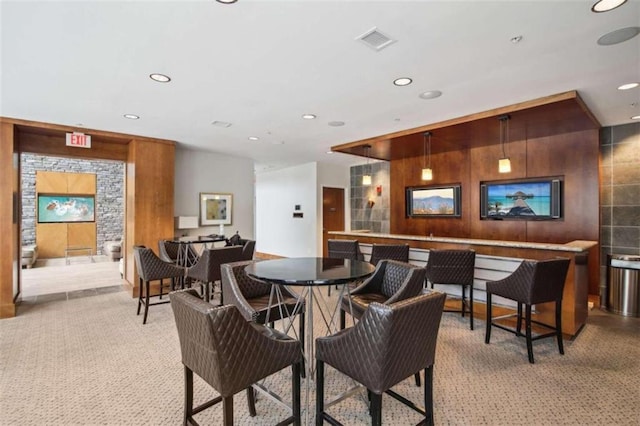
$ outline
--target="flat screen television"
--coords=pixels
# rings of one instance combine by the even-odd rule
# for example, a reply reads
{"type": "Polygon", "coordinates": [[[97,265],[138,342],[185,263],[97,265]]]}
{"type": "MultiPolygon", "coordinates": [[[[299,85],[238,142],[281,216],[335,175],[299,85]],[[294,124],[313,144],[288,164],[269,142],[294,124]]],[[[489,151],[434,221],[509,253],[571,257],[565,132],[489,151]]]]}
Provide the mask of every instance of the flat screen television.
{"type": "Polygon", "coordinates": [[[37,197],[37,215],[38,223],[62,223],[95,222],[95,197],[91,195],[53,194],[41,194],[39,193],[37,197]]]}
{"type": "Polygon", "coordinates": [[[407,217],[459,217],[461,213],[461,187],[458,183],[454,185],[434,186],[406,187],[406,213],[407,217]]]}
{"type": "Polygon", "coordinates": [[[558,219],[562,217],[562,180],[558,178],[540,178],[536,179],[526,179],[511,181],[483,182],[480,187],[481,201],[481,219],[504,219],[547,220],[558,219]]]}

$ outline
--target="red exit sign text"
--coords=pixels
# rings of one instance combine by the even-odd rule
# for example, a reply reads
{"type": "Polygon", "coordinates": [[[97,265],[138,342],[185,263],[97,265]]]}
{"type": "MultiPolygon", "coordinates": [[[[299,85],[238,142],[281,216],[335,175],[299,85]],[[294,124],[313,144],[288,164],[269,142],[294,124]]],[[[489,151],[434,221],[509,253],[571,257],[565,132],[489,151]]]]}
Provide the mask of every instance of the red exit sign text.
{"type": "Polygon", "coordinates": [[[66,133],[66,145],[68,146],[84,148],[91,148],[91,135],[86,135],[82,133],[76,132],[71,133],[66,133]]]}

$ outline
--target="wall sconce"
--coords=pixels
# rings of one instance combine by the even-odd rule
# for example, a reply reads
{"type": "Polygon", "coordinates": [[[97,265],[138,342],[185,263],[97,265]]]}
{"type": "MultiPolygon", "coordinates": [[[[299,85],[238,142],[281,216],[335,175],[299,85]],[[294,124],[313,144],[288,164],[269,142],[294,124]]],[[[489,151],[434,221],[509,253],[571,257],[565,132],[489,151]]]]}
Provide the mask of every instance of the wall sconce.
{"type": "Polygon", "coordinates": [[[508,143],[509,129],[509,123],[510,115],[503,115],[498,118],[500,122],[500,141],[502,152],[502,156],[499,160],[499,173],[511,173],[511,165],[509,157],[507,157],[504,149],[505,139],[506,139],[508,143]]]}
{"type": "Polygon", "coordinates": [[[362,179],[362,185],[365,186],[369,186],[372,184],[371,169],[369,163],[369,157],[370,153],[371,145],[365,145],[364,147],[367,159],[367,160],[364,172],[362,179]]]}
{"type": "Polygon", "coordinates": [[[422,170],[421,175],[422,180],[433,180],[433,175],[431,167],[431,132],[428,131],[424,133],[423,144],[423,166],[422,170]],[[428,154],[428,167],[426,164],[426,160],[428,154]]]}
{"type": "Polygon", "coordinates": [[[374,200],[370,199],[369,199],[367,203],[367,205],[370,209],[371,208],[373,207],[375,203],[374,200]]]}
{"type": "Polygon", "coordinates": [[[382,185],[378,185],[377,187],[376,185],[376,192],[377,196],[381,196],[382,194],[382,185]]]}

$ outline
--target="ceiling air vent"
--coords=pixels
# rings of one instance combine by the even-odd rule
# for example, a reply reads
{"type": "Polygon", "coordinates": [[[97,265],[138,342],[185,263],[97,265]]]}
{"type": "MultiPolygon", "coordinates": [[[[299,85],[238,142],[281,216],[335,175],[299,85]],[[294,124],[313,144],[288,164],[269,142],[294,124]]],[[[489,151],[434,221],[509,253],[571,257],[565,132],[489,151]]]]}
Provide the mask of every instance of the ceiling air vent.
{"type": "Polygon", "coordinates": [[[388,46],[392,44],[396,41],[391,38],[378,30],[376,27],[375,27],[361,35],[355,39],[358,40],[364,43],[364,44],[377,51],[379,51],[388,46]]]}

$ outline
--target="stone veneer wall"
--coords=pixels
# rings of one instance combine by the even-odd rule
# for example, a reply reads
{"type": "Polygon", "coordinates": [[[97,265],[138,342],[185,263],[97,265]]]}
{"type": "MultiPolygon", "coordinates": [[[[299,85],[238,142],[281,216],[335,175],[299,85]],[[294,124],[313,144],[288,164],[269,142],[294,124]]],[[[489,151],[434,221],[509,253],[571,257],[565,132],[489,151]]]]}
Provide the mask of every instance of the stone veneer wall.
{"type": "Polygon", "coordinates": [[[124,162],[101,160],[92,160],[46,156],[34,154],[22,153],[21,158],[22,221],[22,245],[35,244],[36,210],[36,195],[35,187],[37,171],[45,171],[79,173],[96,173],[96,203],[97,251],[101,253],[104,241],[114,240],[123,237],[125,200],[124,201],[125,167],[124,162]]]}
{"type": "Polygon", "coordinates": [[[351,219],[351,230],[369,230],[372,232],[389,233],[390,229],[390,165],[386,160],[365,165],[355,166],[350,169],[350,197],[351,219]],[[371,169],[372,183],[370,186],[362,186],[362,176],[365,171],[371,169]],[[381,195],[377,195],[376,189],[379,185],[382,190],[381,195]],[[374,205],[370,208],[368,204],[369,199],[373,201],[374,205]]]}
{"type": "Polygon", "coordinates": [[[601,178],[600,197],[600,229],[601,267],[600,282],[601,294],[606,285],[607,261],[607,254],[627,254],[640,255],[640,123],[622,125],[602,128],[600,136],[601,178]]]}

